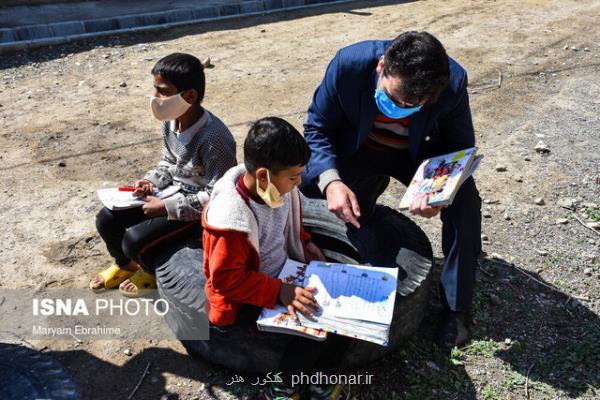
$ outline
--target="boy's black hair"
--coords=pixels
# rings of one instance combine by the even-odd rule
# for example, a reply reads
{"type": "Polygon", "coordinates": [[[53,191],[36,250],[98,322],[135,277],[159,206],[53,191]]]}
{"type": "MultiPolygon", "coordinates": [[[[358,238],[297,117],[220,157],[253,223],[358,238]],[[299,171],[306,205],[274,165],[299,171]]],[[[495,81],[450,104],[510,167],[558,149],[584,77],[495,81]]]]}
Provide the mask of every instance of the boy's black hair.
{"type": "Polygon", "coordinates": [[[303,136],[289,122],[277,117],[267,117],[254,122],[249,131],[244,143],[244,162],[246,169],[250,172],[254,172],[260,167],[267,167],[274,175],[284,169],[296,166],[303,166],[307,164],[311,155],[311,151],[303,136]]]}
{"type": "Polygon", "coordinates": [[[151,71],[152,75],[159,75],[164,79],[172,84],[177,88],[178,92],[191,89],[195,89],[198,94],[198,103],[202,102],[205,92],[205,77],[203,65],[199,59],[191,55],[183,53],[172,53],[159,60],[155,65],[151,71]]]}
{"type": "Polygon", "coordinates": [[[389,44],[385,51],[383,75],[401,78],[403,83],[403,101],[417,103],[424,101],[428,103],[434,102],[442,91],[448,84],[450,75],[448,56],[442,44],[432,35],[426,32],[409,31],[401,34],[389,44]]]}

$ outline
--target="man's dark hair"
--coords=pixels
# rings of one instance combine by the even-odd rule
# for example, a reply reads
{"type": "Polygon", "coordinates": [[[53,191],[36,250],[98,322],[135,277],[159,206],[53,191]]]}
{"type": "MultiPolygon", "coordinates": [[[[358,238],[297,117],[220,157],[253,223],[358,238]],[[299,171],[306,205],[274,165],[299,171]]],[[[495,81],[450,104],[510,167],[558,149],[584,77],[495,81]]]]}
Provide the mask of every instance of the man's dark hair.
{"type": "Polygon", "coordinates": [[[244,145],[244,163],[248,171],[254,172],[260,167],[265,167],[275,174],[279,173],[281,170],[299,165],[303,166],[307,164],[311,155],[311,151],[303,136],[289,122],[277,117],[266,117],[253,123],[245,140],[244,145]]]}
{"type": "Polygon", "coordinates": [[[180,93],[185,90],[194,89],[197,91],[199,104],[203,100],[205,92],[205,76],[203,66],[199,59],[191,55],[182,53],[173,53],[159,60],[155,65],[151,71],[152,75],[158,75],[175,86],[180,93]]]}
{"type": "Polygon", "coordinates": [[[385,51],[383,72],[384,76],[401,78],[403,83],[403,96],[402,100],[413,103],[426,102],[430,103],[435,101],[448,83],[450,74],[448,56],[442,44],[432,35],[426,32],[409,31],[401,34],[389,44],[385,51]]]}

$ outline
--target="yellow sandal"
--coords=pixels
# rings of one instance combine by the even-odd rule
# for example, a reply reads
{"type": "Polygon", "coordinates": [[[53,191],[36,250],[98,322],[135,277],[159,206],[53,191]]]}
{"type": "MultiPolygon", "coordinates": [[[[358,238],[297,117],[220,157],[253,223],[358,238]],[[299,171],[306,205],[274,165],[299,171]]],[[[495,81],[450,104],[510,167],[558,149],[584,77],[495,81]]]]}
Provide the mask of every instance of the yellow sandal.
{"type": "Polygon", "coordinates": [[[140,267],[135,274],[129,278],[131,283],[136,287],[133,291],[127,291],[119,287],[119,291],[123,296],[131,298],[139,297],[143,296],[145,292],[150,291],[157,288],[156,279],[155,275],[147,272],[140,267]]]}
{"type": "MultiPolygon", "coordinates": [[[[114,288],[119,286],[122,282],[131,277],[137,272],[135,271],[131,271],[121,268],[115,263],[106,269],[97,274],[103,278],[103,284],[99,287],[94,289],[93,285],[94,281],[90,282],[89,286],[92,290],[96,292],[114,288]]],[[[135,264],[139,269],[139,265],[137,263],[133,263],[135,264]]]]}

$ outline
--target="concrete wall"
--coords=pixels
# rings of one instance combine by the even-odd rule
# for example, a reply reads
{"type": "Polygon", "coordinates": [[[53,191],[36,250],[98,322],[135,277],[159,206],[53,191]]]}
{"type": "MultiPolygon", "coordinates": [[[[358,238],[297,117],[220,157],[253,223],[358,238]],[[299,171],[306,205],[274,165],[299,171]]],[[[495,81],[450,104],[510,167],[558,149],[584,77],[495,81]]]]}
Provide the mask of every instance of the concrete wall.
{"type": "Polygon", "coordinates": [[[26,6],[44,4],[62,3],[77,2],[86,1],[84,0],[62,0],[58,1],[52,0],[0,0],[0,7],[13,6],[19,5],[26,6]]]}

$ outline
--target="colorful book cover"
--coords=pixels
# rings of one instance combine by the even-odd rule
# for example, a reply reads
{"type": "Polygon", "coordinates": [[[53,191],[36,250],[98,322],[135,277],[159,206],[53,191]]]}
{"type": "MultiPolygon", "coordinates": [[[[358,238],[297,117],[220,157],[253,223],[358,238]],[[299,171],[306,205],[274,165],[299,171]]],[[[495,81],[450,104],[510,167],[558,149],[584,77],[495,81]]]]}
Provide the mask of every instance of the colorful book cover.
{"type": "Polygon", "coordinates": [[[434,206],[449,205],[452,201],[456,192],[465,179],[472,175],[482,156],[476,156],[477,148],[474,147],[456,152],[428,159],[422,162],[405,193],[400,203],[400,209],[408,209],[415,197],[421,194],[429,196],[428,204],[434,206]]]}
{"type": "MultiPolygon", "coordinates": [[[[278,304],[272,309],[263,308],[263,309],[257,321],[257,326],[259,330],[275,332],[279,332],[304,336],[317,340],[325,340],[327,337],[327,333],[321,329],[317,329],[304,326],[297,320],[291,316],[286,308],[282,305],[278,304]]],[[[288,259],[279,275],[283,282],[304,286],[305,271],[308,265],[292,260],[288,259]]]]}

